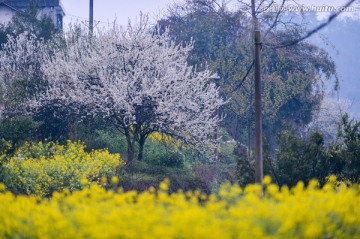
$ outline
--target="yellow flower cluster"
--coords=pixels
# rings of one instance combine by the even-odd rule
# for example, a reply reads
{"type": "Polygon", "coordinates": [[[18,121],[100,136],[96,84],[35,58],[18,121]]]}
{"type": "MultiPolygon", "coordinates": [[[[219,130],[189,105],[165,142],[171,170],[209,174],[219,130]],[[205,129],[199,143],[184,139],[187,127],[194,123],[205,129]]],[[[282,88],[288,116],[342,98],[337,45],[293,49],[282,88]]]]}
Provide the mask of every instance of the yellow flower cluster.
{"type": "Polygon", "coordinates": [[[168,181],[163,182],[157,192],[152,188],[140,194],[134,191],[126,192],[118,192],[108,191],[96,185],[71,193],[65,189],[63,193],[55,193],[51,199],[37,199],[32,196],[15,196],[8,192],[0,193],[0,238],[215,238],[321,238],[360,238],[360,189],[359,185],[348,186],[344,185],[335,186],[334,181],[329,182],[320,190],[316,181],[312,181],[306,189],[301,182],[293,190],[286,187],[280,188],[272,183],[267,177],[265,193],[258,185],[249,185],[245,189],[227,184],[222,187],[218,194],[207,196],[198,191],[185,193],[181,192],[169,195],[167,191],[168,181]]]}
{"type": "Polygon", "coordinates": [[[72,142],[68,141],[67,145],[63,146],[55,143],[47,143],[27,144],[21,148],[16,152],[14,157],[10,158],[3,166],[5,179],[4,181],[8,189],[16,193],[20,193],[29,195],[34,194],[38,196],[50,196],[55,191],[60,191],[66,188],[72,191],[81,189],[91,184],[101,184],[101,177],[111,178],[115,176],[117,168],[125,164],[120,158],[120,154],[111,154],[106,150],[95,151],[88,153],[84,150],[85,146],[80,143],[72,142]]]}
{"type": "Polygon", "coordinates": [[[159,142],[163,142],[170,146],[171,146],[175,149],[179,148],[184,146],[182,142],[179,140],[174,139],[173,137],[168,135],[157,132],[155,132],[150,135],[149,135],[148,139],[150,139],[159,142]]]}

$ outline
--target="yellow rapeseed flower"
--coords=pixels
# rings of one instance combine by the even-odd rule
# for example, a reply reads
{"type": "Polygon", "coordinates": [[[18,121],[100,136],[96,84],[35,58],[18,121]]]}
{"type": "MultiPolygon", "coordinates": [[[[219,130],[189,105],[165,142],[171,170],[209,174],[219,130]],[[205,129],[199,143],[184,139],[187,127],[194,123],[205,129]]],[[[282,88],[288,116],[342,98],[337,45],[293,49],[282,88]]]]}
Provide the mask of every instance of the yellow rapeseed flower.
{"type": "Polygon", "coordinates": [[[263,184],[265,185],[269,185],[270,184],[272,180],[270,176],[268,175],[266,175],[263,180],[263,184]]]}
{"type": "Polygon", "coordinates": [[[78,142],[74,142],[68,141],[65,146],[50,142],[43,144],[44,143],[33,144],[25,143],[8,162],[5,166],[8,177],[7,183],[9,190],[11,190],[29,195],[34,194],[41,196],[48,197],[56,190],[60,190],[64,188],[69,188],[73,191],[82,189],[86,184],[93,183],[101,184],[104,180],[101,181],[101,175],[115,176],[117,167],[124,165],[124,163],[121,159],[119,154],[111,154],[106,150],[97,150],[90,153],[85,151],[85,146],[78,142]]]}
{"type": "Polygon", "coordinates": [[[10,192],[0,193],[0,238],[101,238],[208,238],[212,239],[225,238],[281,238],[360,238],[360,217],[360,189],[358,185],[338,187],[334,185],[325,189],[311,186],[307,188],[301,183],[293,190],[283,186],[280,191],[277,185],[272,184],[268,185],[264,194],[259,194],[259,185],[248,185],[244,191],[238,186],[227,184],[222,187],[222,196],[215,194],[207,196],[198,191],[185,193],[180,191],[174,194],[168,194],[165,190],[169,185],[169,181],[165,180],[157,193],[154,188],[139,194],[135,191],[125,192],[121,189],[116,193],[112,191],[107,191],[99,186],[93,185],[82,190],[70,192],[66,190],[54,193],[53,197],[48,199],[31,196],[15,196],[10,192]]]}
{"type": "Polygon", "coordinates": [[[337,179],[338,178],[334,175],[330,175],[328,178],[328,183],[335,183],[337,179]]]}
{"type": "Polygon", "coordinates": [[[111,183],[114,185],[117,185],[119,182],[119,178],[117,176],[113,176],[111,179],[111,183]]]}
{"type": "Polygon", "coordinates": [[[4,192],[6,190],[6,186],[2,183],[0,183],[0,192],[4,192]]]}
{"type": "Polygon", "coordinates": [[[82,178],[80,181],[81,184],[83,185],[87,185],[89,182],[86,178],[82,178]]]}
{"type": "Polygon", "coordinates": [[[106,184],[107,182],[107,178],[104,176],[101,177],[101,182],[102,184],[106,184]]]}
{"type": "Polygon", "coordinates": [[[169,188],[169,179],[166,179],[162,182],[161,182],[159,186],[160,190],[165,191],[167,191],[169,188]]]}

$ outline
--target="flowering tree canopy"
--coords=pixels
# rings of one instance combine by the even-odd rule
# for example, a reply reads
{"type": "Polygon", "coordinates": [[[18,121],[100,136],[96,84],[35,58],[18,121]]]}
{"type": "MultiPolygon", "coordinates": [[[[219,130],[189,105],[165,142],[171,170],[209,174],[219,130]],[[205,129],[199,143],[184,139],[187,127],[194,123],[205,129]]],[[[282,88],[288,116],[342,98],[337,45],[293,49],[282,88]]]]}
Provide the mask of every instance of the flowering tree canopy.
{"type": "Polygon", "coordinates": [[[2,45],[0,53],[0,69],[1,103],[0,101],[1,112],[6,112],[7,114],[10,108],[13,112],[15,106],[22,101],[39,91],[39,87],[44,88],[44,84],[38,84],[42,77],[41,66],[48,60],[49,54],[49,49],[42,39],[37,39],[35,35],[27,32],[24,32],[15,37],[11,36],[8,36],[8,42],[2,45]]]}
{"type": "Polygon", "coordinates": [[[187,57],[192,47],[192,43],[179,45],[175,45],[169,38],[167,32],[160,33],[154,28],[150,28],[147,16],[142,16],[136,25],[129,24],[125,30],[120,27],[115,26],[110,30],[97,32],[94,36],[83,35],[73,32],[66,38],[65,47],[55,52],[52,58],[43,65],[42,70],[49,86],[48,90],[32,101],[32,106],[36,108],[56,102],[76,110],[85,109],[88,115],[105,117],[113,120],[121,132],[126,136],[128,145],[128,161],[133,161],[135,142],[139,144],[139,154],[137,158],[141,160],[144,143],[148,136],[154,132],[164,133],[196,145],[206,143],[210,134],[221,120],[216,113],[217,109],[224,104],[216,86],[208,80],[217,77],[208,70],[200,71],[187,65],[187,57]]]}
{"type": "Polygon", "coordinates": [[[323,133],[325,142],[328,145],[335,142],[338,138],[339,125],[342,120],[343,116],[349,112],[351,106],[351,102],[347,99],[342,98],[338,99],[331,98],[330,96],[326,96],[322,101],[318,110],[313,117],[312,121],[307,125],[304,129],[305,136],[309,136],[313,131],[319,131],[323,133]]]}

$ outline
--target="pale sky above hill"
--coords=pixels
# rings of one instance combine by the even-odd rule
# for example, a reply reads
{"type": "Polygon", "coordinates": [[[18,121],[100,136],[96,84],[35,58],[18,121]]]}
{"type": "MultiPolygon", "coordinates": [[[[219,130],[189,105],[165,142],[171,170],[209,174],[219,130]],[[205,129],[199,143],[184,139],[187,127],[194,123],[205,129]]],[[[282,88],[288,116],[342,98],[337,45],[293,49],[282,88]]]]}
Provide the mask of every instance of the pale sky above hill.
{"type": "MultiPolygon", "coordinates": [[[[140,10],[144,13],[148,13],[152,19],[156,19],[156,18],[161,12],[165,12],[167,8],[167,5],[173,3],[173,0],[129,0],[94,0],[94,19],[98,26],[105,26],[109,23],[111,23],[116,19],[117,22],[122,25],[126,25],[129,19],[135,20],[134,19],[139,16],[140,10]]],[[[73,21],[88,21],[89,15],[89,0],[61,0],[66,12],[65,23],[73,21]]]]}
{"type": "MultiPolygon", "coordinates": [[[[144,13],[149,13],[152,19],[157,19],[162,13],[166,12],[167,7],[175,1],[173,0],[102,0],[94,0],[94,18],[98,26],[106,26],[109,22],[111,23],[116,19],[119,24],[126,25],[129,18],[133,20],[139,15],[140,11],[144,13]]],[[[88,20],[89,12],[89,0],[61,0],[66,12],[65,23],[68,23],[72,21],[79,21],[84,23],[88,20]]],[[[299,2],[307,6],[341,6],[349,0],[300,0],[299,2]]],[[[237,0],[225,0],[231,4],[236,4],[237,0]]],[[[360,19],[359,8],[357,8],[356,16],[360,19]]],[[[319,14],[319,17],[326,17],[326,14],[319,14]]],[[[357,0],[358,7],[360,4],[360,0],[357,0]]],[[[180,0],[175,0],[178,2],[183,2],[180,0]]]]}

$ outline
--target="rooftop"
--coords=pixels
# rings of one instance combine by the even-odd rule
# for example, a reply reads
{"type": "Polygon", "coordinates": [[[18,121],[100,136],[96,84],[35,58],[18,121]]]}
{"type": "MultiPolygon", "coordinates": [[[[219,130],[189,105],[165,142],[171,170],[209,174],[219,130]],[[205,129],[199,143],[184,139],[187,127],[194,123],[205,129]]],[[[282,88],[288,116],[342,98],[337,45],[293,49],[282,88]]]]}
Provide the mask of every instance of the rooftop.
{"type": "MultiPolygon", "coordinates": [[[[14,8],[19,9],[28,8],[30,4],[30,1],[28,0],[0,0],[0,4],[3,3],[14,8]]],[[[60,0],[33,0],[33,3],[38,7],[52,7],[61,5],[60,0]]]]}

